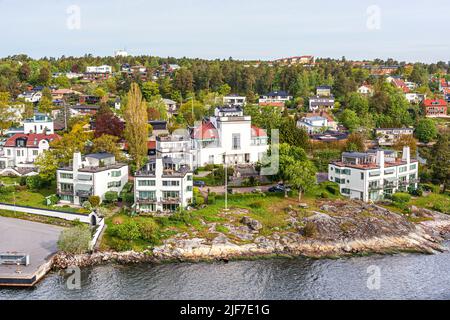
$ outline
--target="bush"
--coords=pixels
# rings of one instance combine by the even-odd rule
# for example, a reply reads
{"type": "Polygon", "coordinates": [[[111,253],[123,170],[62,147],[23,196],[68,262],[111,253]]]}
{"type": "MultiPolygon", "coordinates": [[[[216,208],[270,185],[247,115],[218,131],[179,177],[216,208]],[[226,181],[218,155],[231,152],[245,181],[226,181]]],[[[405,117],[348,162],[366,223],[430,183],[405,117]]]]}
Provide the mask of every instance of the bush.
{"type": "Polygon", "coordinates": [[[150,219],[144,219],[146,220],[141,220],[138,224],[139,230],[141,235],[141,239],[149,241],[153,243],[157,243],[159,240],[158,234],[159,228],[156,222],[150,219]]]}
{"type": "Polygon", "coordinates": [[[339,186],[337,184],[333,183],[331,184],[327,184],[326,186],[326,190],[332,194],[335,195],[339,195],[340,191],[339,190],[339,186]]]}
{"type": "Polygon", "coordinates": [[[320,196],[321,198],[325,199],[329,198],[329,196],[327,192],[322,192],[320,196]]]}
{"type": "Polygon", "coordinates": [[[113,203],[118,201],[118,193],[114,191],[109,191],[105,193],[105,201],[109,203],[113,203]]]}
{"type": "Polygon", "coordinates": [[[208,204],[213,204],[215,203],[216,199],[215,195],[208,195],[208,204]]]}
{"type": "Polygon", "coordinates": [[[311,221],[307,221],[303,229],[303,235],[308,238],[314,237],[317,233],[317,227],[315,223],[311,221]]]}
{"type": "Polygon", "coordinates": [[[13,186],[0,186],[0,194],[7,194],[11,193],[15,191],[15,187],[13,186]]]}
{"type": "Polygon", "coordinates": [[[89,201],[85,201],[82,203],[82,207],[85,209],[90,211],[91,209],[92,211],[92,206],[90,202],[89,201]]]}
{"type": "Polygon", "coordinates": [[[438,211],[442,213],[449,214],[450,214],[450,206],[449,208],[448,204],[443,201],[437,200],[433,205],[432,209],[438,211]]]}
{"type": "Polygon", "coordinates": [[[408,189],[408,193],[413,196],[420,197],[423,195],[423,191],[421,187],[420,186],[417,188],[409,187],[408,189]]]}
{"type": "Polygon", "coordinates": [[[42,185],[42,180],[39,175],[33,175],[35,176],[30,176],[26,178],[26,186],[31,190],[38,190],[42,185]]]}
{"type": "Polygon", "coordinates": [[[134,202],[134,194],[132,193],[126,193],[122,195],[122,201],[128,204],[133,204],[134,202]]]}
{"type": "Polygon", "coordinates": [[[116,251],[127,251],[132,249],[131,243],[129,241],[120,239],[118,238],[111,238],[110,240],[109,238],[108,244],[110,247],[112,249],[116,251]]]}
{"type": "Polygon", "coordinates": [[[26,186],[27,177],[25,176],[21,176],[23,177],[20,177],[19,181],[19,185],[22,186],[26,186]]]}
{"type": "Polygon", "coordinates": [[[192,215],[188,212],[185,211],[181,212],[177,212],[170,216],[169,219],[170,221],[181,222],[187,225],[191,225],[194,221],[194,219],[192,215]]]}
{"type": "Polygon", "coordinates": [[[88,200],[89,202],[92,206],[93,207],[97,207],[99,206],[101,202],[101,198],[98,196],[90,196],[88,200]]]}
{"type": "MultiPolygon", "coordinates": [[[[48,205],[52,206],[53,205],[57,204],[59,200],[58,196],[54,194],[54,195],[49,196],[48,199],[49,203],[48,205]]],[[[47,200],[44,202],[46,202],[45,204],[47,205],[47,200]]]]}
{"type": "Polygon", "coordinates": [[[204,204],[205,200],[202,196],[199,196],[195,197],[195,204],[196,206],[200,206],[204,204]]]}
{"type": "Polygon", "coordinates": [[[392,195],[392,201],[398,204],[404,204],[408,203],[411,199],[411,195],[410,195],[406,193],[400,193],[400,192],[392,195]]]}
{"type": "Polygon", "coordinates": [[[117,237],[123,240],[135,240],[140,239],[141,235],[138,223],[134,220],[130,220],[118,225],[114,225],[107,229],[108,230],[109,230],[110,235],[117,237]]]}
{"type": "Polygon", "coordinates": [[[89,249],[91,238],[91,233],[89,227],[86,225],[78,225],[68,229],[66,229],[61,232],[59,239],[57,243],[59,250],[69,253],[76,254],[86,253],[89,249]]]}

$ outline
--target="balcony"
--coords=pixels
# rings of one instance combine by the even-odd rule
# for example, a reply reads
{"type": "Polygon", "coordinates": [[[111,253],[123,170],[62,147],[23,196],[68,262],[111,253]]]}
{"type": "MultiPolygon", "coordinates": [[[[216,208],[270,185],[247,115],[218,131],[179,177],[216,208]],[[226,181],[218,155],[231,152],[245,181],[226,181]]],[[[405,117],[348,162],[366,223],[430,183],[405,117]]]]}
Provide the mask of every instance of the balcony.
{"type": "Polygon", "coordinates": [[[93,194],[92,190],[78,190],[75,192],[76,196],[81,197],[88,197],[93,195],[93,194]]]}
{"type": "Polygon", "coordinates": [[[59,188],[57,190],[57,194],[62,195],[72,195],[74,194],[73,190],[63,190],[59,188]]]}
{"type": "Polygon", "coordinates": [[[150,198],[146,199],[137,199],[137,203],[142,204],[153,204],[157,202],[157,199],[155,198],[150,198]]]}
{"type": "Polygon", "coordinates": [[[177,197],[168,197],[164,198],[161,198],[161,202],[164,204],[177,204],[181,203],[181,198],[177,197]]]}

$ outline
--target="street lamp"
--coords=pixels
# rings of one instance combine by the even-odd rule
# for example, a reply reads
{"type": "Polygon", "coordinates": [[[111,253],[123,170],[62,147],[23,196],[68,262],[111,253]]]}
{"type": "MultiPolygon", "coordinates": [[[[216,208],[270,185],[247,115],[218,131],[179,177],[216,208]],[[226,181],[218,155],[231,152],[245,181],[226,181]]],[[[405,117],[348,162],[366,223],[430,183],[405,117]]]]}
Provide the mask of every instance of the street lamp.
{"type": "Polygon", "coordinates": [[[228,198],[228,182],[227,167],[227,163],[226,152],[224,152],[224,163],[225,181],[225,210],[223,211],[228,211],[228,206],[227,202],[228,198]]]}

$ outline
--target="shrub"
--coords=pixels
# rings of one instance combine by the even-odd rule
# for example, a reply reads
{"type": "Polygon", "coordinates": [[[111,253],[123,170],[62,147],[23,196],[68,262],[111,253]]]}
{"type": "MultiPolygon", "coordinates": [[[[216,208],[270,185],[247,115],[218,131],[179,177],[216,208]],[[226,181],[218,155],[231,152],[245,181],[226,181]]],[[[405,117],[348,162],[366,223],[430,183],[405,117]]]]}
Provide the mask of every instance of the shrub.
{"type": "Polygon", "coordinates": [[[315,223],[311,221],[307,221],[303,229],[303,235],[308,238],[310,238],[314,237],[317,233],[317,227],[315,223]]]}
{"type": "Polygon", "coordinates": [[[76,254],[86,253],[89,249],[91,238],[91,233],[89,227],[86,225],[78,225],[71,228],[63,230],[60,235],[59,239],[57,243],[59,250],[69,253],[76,254]]]}
{"type": "Polygon", "coordinates": [[[337,184],[333,183],[334,184],[327,184],[326,186],[326,190],[329,192],[334,195],[339,195],[339,186],[337,184]]]}
{"type": "Polygon", "coordinates": [[[392,195],[392,199],[395,203],[400,204],[404,204],[408,203],[411,199],[411,195],[410,195],[406,193],[400,193],[400,192],[392,195]]]}
{"type": "Polygon", "coordinates": [[[193,223],[194,222],[194,218],[193,217],[189,212],[184,211],[182,212],[177,212],[170,216],[169,219],[170,221],[181,222],[187,225],[189,225],[193,223]]]}
{"type": "Polygon", "coordinates": [[[133,204],[134,202],[134,194],[132,193],[124,193],[122,197],[122,201],[128,204],[133,204]]]}
{"type": "Polygon", "coordinates": [[[417,188],[409,187],[408,189],[408,193],[413,196],[420,197],[423,195],[423,191],[421,187],[420,186],[417,188]]]}
{"type": "Polygon", "coordinates": [[[118,198],[118,193],[114,191],[109,191],[105,193],[105,201],[109,203],[112,203],[117,202],[118,198]]]}
{"type": "Polygon", "coordinates": [[[19,181],[19,185],[22,186],[26,186],[27,177],[25,176],[21,176],[23,177],[20,177],[19,181]]]}
{"type": "Polygon", "coordinates": [[[94,207],[98,207],[100,205],[101,199],[99,196],[90,196],[88,201],[89,201],[93,208],[94,207]]]}
{"type": "Polygon", "coordinates": [[[157,243],[159,240],[158,234],[159,228],[156,222],[151,219],[144,219],[146,220],[141,220],[138,224],[139,230],[141,235],[141,239],[149,241],[153,243],[157,243]]]}
{"type": "Polygon", "coordinates": [[[127,251],[132,249],[131,243],[129,241],[117,238],[110,238],[108,242],[108,244],[111,248],[112,249],[116,251],[127,251]]]}
{"type": "Polygon", "coordinates": [[[329,198],[329,196],[327,192],[322,192],[320,196],[321,198],[325,199],[329,198]]]}
{"type": "Polygon", "coordinates": [[[90,202],[89,201],[85,201],[82,203],[82,207],[85,209],[90,211],[91,209],[92,211],[92,206],[90,202]]]}
{"type": "Polygon", "coordinates": [[[7,194],[11,193],[15,191],[15,187],[13,186],[0,186],[0,194],[7,194]]]}
{"type": "Polygon", "coordinates": [[[450,208],[447,203],[443,202],[445,201],[437,200],[433,205],[432,209],[446,214],[450,214],[450,208]]]}
{"type": "MultiPolygon", "coordinates": [[[[53,205],[57,204],[59,200],[58,196],[54,194],[54,195],[49,196],[48,199],[48,205],[53,205]]],[[[45,204],[47,205],[47,199],[45,204]]]]}
{"type": "Polygon", "coordinates": [[[26,186],[31,190],[38,190],[42,185],[42,180],[39,175],[34,175],[26,178],[26,186]]]}
{"type": "Polygon", "coordinates": [[[141,236],[138,223],[132,219],[121,224],[111,226],[111,227],[107,229],[111,235],[119,238],[123,240],[136,240],[140,238],[141,236]]]}
{"type": "Polygon", "coordinates": [[[195,204],[196,206],[200,206],[204,204],[205,200],[202,196],[199,196],[195,197],[195,204]]]}
{"type": "Polygon", "coordinates": [[[215,195],[208,195],[208,204],[213,204],[215,203],[216,199],[215,195]]]}

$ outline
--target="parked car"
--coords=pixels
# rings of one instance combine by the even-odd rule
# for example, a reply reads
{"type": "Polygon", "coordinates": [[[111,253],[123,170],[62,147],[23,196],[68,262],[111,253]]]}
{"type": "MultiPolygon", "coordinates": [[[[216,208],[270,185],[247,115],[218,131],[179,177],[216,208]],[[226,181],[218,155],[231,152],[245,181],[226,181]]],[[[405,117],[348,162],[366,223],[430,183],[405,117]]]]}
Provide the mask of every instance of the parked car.
{"type": "Polygon", "coordinates": [[[205,187],[206,185],[204,181],[198,180],[194,180],[193,185],[197,187],[205,187]]]}
{"type": "Polygon", "coordinates": [[[278,185],[270,187],[268,190],[268,192],[274,193],[279,192],[286,192],[284,191],[290,192],[291,190],[291,188],[290,187],[286,187],[283,185],[282,184],[278,184],[278,185]]]}

